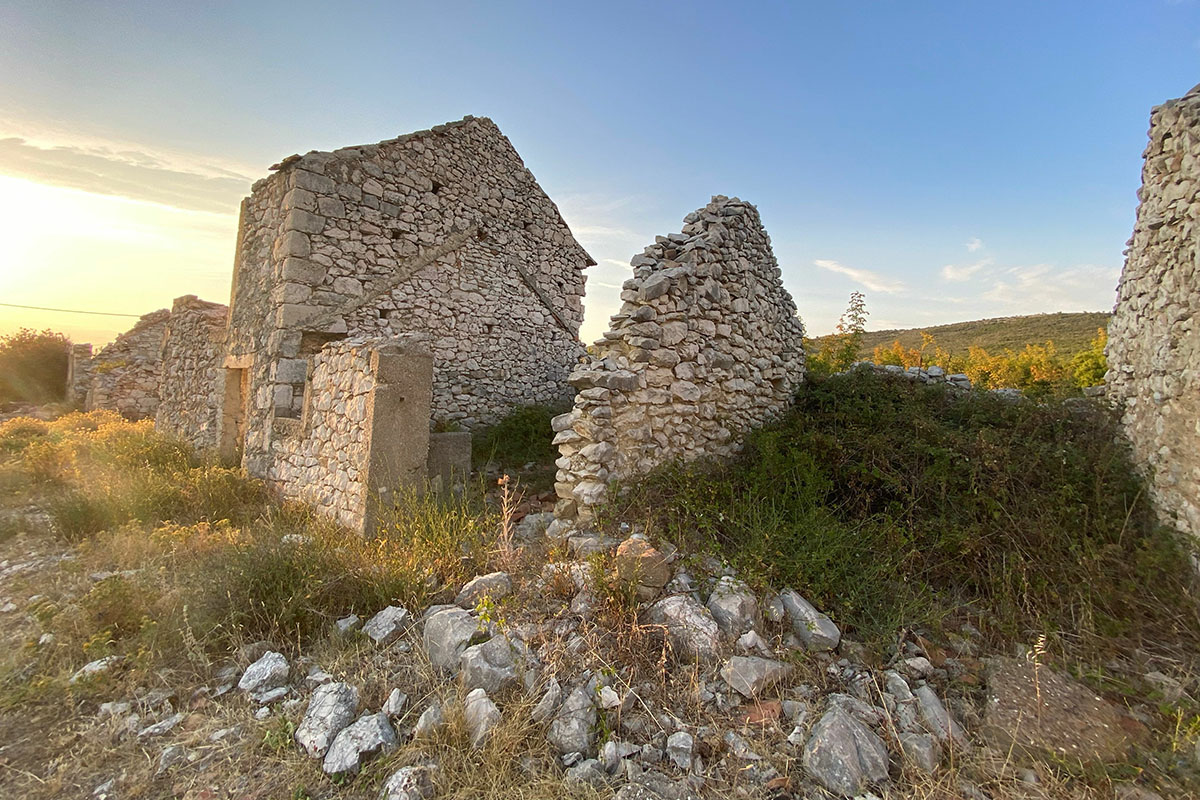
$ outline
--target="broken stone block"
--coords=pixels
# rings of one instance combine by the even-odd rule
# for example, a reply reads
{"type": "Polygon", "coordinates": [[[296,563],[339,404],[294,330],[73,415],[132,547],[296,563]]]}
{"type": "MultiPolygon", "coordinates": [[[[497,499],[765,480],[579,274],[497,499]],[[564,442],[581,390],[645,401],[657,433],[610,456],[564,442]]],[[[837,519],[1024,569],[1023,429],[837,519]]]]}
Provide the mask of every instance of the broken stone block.
{"type": "Polygon", "coordinates": [[[347,683],[337,682],[321,685],[314,691],[304,716],[294,735],[295,741],[310,758],[321,758],[325,756],[335,737],[354,720],[359,700],[357,689],[347,683]]]}
{"type": "Polygon", "coordinates": [[[336,735],[325,756],[322,767],[323,771],[330,775],[357,774],[363,762],[372,757],[381,753],[390,752],[398,747],[398,739],[386,715],[379,713],[363,716],[343,729],[336,735]]]}
{"type": "Polygon", "coordinates": [[[883,741],[866,726],[842,710],[835,708],[827,711],[814,727],[801,755],[805,771],[816,781],[830,791],[847,796],[855,796],[868,786],[880,784],[888,780],[888,754],[883,741]]]}
{"type": "Polygon", "coordinates": [[[376,614],[363,626],[362,632],[378,645],[385,646],[399,639],[412,623],[412,617],[406,609],[396,606],[389,606],[376,614]]]}

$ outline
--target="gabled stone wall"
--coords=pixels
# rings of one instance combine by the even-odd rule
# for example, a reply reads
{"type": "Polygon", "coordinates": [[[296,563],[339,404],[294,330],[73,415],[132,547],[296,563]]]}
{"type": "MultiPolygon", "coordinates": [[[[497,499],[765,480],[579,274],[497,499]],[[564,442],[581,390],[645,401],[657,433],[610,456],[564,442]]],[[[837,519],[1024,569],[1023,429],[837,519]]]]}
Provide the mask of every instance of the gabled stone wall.
{"type": "Polygon", "coordinates": [[[142,316],[133,328],[119,336],[95,355],[90,364],[91,377],[84,403],[86,410],[103,409],[113,410],[130,420],[153,418],[157,411],[162,342],[170,312],[164,308],[142,316]]]}
{"type": "Polygon", "coordinates": [[[435,363],[432,418],[470,428],[499,418],[516,405],[561,403],[572,395],[566,379],[584,350],[577,336],[583,313],[584,268],[592,263],[506,138],[490,120],[469,117],[459,122],[375,144],[285,158],[274,175],[257,183],[243,205],[236,259],[227,366],[249,370],[244,464],[255,475],[269,474],[275,437],[289,435],[290,426],[277,422],[302,416],[313,357],[327,343],[341,339],[427,334],[435,363]]]}
{"type": "Polygon", "coordinates": [[[1124,430],[1133,447],[1135,458],[1149,470],[1154,498],[1163,517],[1182,530],[1200,537],[1200,318],[1200,273],[1198,269],[1200,226],[1200,86],[1181,99],[1169,101],[1152,111],[1136,221],[1108,334],[1108,393],[1121,411],[1124,430]]]}
{"type": "Polygon", "coordinates": [[[779,268],[755,206],[718,195],[706,207],[686,216],[682,232],[660,237],[631,261],[635,276],[623,285],[623,305],[587,360],[572,374],[571,383],[578,388],[573,411],[554,419],[555,441],[561,452],[556,486],[559,516],[587,521],[606,495],[608,482],[641,474],[671,460],[730,455],[739,448],[741,434],[777,415],[787,407],[804,375],[803,329],[791,297],[782,285],[779,268]]]}
{"type": "Polygon", "coordinates": [[[175,299],[165,332],[162,349],[158,407],[155,418],[156,428],[184,439],[200,450],[216,450],[220,444],[224,377],[225,336],[228,318],[228,306],[204,301],[191,294],[175,299]]]}

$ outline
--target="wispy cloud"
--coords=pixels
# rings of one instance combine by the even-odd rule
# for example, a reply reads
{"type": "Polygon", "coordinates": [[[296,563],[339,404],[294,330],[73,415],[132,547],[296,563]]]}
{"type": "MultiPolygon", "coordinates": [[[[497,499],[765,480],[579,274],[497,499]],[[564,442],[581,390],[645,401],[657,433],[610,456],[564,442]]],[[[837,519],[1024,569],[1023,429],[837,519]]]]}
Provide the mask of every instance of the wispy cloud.
{"type": "Polygon", "coordinates": [[[1079,311],[1111,308],[1115,298],[1115,288],[1120,276],[1120,268],[1089,264],[1079,265],[1068,268],[1057,268],[1049,263],[1007,268],[989,276],[992,284],[981,296],[987,300],[1001,304],[1016,313],[1033,313],[1051,310],[1064,311],[1079,311]]]}
{"type": "Polygon", "coordinates": [[[982,240],[977,237],[973,237],[964,244],[968,252],[976,252],[982,248],[983,244],[982,240]]]}
{"type": "Polygon", "coordinates": [[[941,275],[944,280],[954,282],[964,282],[985,268],[991,266],[995,260],[989,257],[970,264],[960,265],[952,264],[948,264],[942,267],[941,275]]]}
{"type": "Polygon", "coordinates": [[[18,135],[0,138],[0,173],[48,185],[84,190],[96,194],[124,197],[188,210],[235,214],[241,198],[248,193],[252,178],[224,166],[199,160],[193,162],[119,145],[93,144],[45,144],[18,135]]]}
{"type": "Polygon", "coordinates": [[[879,274],[873,271],[844,265],[835,260],[819,259],[812,262],[817,266],[828,271],[843,275],[871,290],[888,294],[896,294],[905,290],[905,283],[879,274]]]}

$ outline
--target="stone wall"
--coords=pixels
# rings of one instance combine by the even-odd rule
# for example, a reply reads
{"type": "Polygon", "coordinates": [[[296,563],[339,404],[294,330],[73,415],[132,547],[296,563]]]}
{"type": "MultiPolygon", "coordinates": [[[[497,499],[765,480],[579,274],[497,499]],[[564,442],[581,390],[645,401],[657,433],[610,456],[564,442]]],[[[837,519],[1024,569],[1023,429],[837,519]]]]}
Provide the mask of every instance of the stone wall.
{"type": "Polygon", "coordinates": [[[572,393],[566,379],[584,350],[577,337],[583,314],[584,268],[592,263],[508,140],[490,120],[467,117],[462,121],[380,143],[285,158],[275,174],[257,183],[243,205],[236,259],[227,366],[249,370],[244,463],[253,475],[269,473],[276,419],[298,419],[303,412],[311,360],[324,344],[344,338],[385,337],[411,333],[428,333],[435,364],[432,417],[468,428],[495,420],[517,405],[567,401],[572,393]]]}
{"type": "Polygon", "coordinates": [[[608,481],[644,473],[670,460],[730,455],[738,449],[741,434],[786,409],[804,375],[803,329],[792,298],[783,287],[777,262],[754,205],[717,195],[708,206],[686,216],[682,232],[659,238],[631,261],[635,276],[623,285],[621,309],[586,361],[572,374],[571,383],[579,389],[573,410],[553,420],[561,455],[556,486],[559,516],[588,521],[595,505],[604,499],[608,481]]]}
{"type": "Polygon", "coordinates": [[[93,345],[89,344],[73,344],[69,354],[67,383],[66,388],[66,401],[69,405],[83,408],[86,403],[88,391],[91,385],[92,373],[93,345]]]}
{"type": "Polygon", "coordinates": [[[1149,470],[1153,495],[1163,517],[1190,534],[1200,537],[1200,336],[1197,315],[1200,305],[1197,238],[1200,234],[1200,86],[1181,99],[1170,101],[1152,110],[1136,221],[1108,334],[1108,392],[1121,410],[1123,426],[1137,460],[1149,470]]]}
{"type": "Polygon", "coordinates": [[[345,340],[326,345],[313,359],[310,400],[300,419],[279,419],[279,424],[295,428],[274,439],[272,465],[268,478],[284,497],[312,505],[344,525],[361,530],[371,526],[374,507],[399,485],[419,485],[425,479],[433,362],[425,342],[409,338],[345,340]]]}
{"type": "Polygon", "coordinates": [[[156,428],[187,440],[198,449],[216,450],[220,443],[220,430],[224,385],[225,336],[228,318],[228,306],[201,300],[189,294],[174,301],[162,344],[159,402],[155,418],[156,428]]]}
{"type": "Polygon", "coordinates": [[[91,363],[91,379],[84,405],[87,410],[107,409],[116,411],[128,419],[135,420],[154,417],[157,409],[162,344],[170,312],[164,308],[142,316],[133,328],[119,336],[95,355],[91,363]]]}

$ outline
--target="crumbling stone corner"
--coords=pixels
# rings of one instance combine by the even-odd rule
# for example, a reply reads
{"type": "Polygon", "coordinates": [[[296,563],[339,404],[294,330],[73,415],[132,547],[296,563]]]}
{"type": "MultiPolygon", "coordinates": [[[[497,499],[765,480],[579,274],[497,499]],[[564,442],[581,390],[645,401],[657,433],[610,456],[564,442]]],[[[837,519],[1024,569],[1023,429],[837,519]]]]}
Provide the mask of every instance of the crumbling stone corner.
{"type": "Polygon", "coordinates": [[[1118,290],[1118,298],[1109,327],[1107,393],[1120,411],[1123,429],[1132,446],[1135,461],[1147,469],[1152,495],[1162,518],[1184,532],[1200,538],[1200,288],[1200,247],[1200,89],[1199,85],[1181,99],[1168,101],[1152,111],[1136,220],[1118,290]]]}
{"type": "Polygon", "coordinates": [[[559,448],[556,515],[586,524],[606,497],[610,481],[641,475],[670,460],[728,456],[736,452],[746,431],[779,415],[790,403],[804,376],[803,328],[754,205],[718,195],[708,205],[686,216],[682,232],[659,238],[631,261],[635,275],[622,286],[623,305],[585,362],[572,373],[570,381],[578,391],[571,411],[554,419],[555,443],[559,448]]]}

